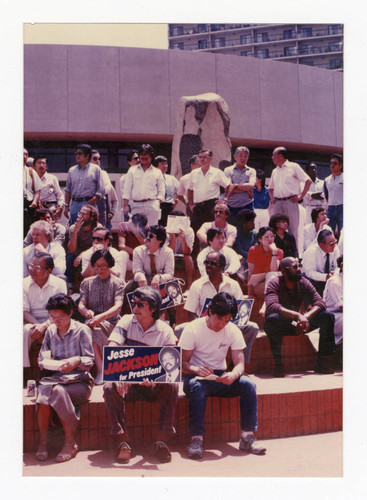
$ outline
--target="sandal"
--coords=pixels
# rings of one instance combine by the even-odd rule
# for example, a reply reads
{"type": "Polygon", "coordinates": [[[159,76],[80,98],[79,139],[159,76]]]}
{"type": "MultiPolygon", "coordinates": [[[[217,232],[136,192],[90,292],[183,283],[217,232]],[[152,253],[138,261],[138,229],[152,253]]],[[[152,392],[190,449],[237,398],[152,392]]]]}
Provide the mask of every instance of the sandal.
{"type": "Polygon", "coordinates": [[[56,457],[56,462],[60,463],[68,461],[75,457],[78,451],[78,445],[75,443],[65,443],[61,451],[56,457]]]}
{"type": "Polygon", "coordinates": [[[36,457],[38,461],[45,461],[48,459],[47,442],[48,441],[41,441],[39,444],[36,454],[36,457]]]}

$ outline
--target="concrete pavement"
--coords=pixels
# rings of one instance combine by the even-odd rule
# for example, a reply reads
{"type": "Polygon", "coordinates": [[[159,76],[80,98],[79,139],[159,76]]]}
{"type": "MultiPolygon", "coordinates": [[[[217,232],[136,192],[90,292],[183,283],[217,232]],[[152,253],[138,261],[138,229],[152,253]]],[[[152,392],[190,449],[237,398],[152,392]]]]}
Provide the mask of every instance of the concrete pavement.
{"type": "Polygon", "coordinates": [[[204,457],[198,461],[194,461],[187,458],[185,446],[171,446],[172,462],[167,464],[158,463],[150,449],[136,448],[136,454],[127,465],[121,465],[114,461],[112,453],[108,450],[96,450],[79,452],[73,460],[62,464],[55,463],[55,453],[45,462],[41,463],[36,460],[34,453],[24,453],[23,468],[23,475],[37,477],[82,477],[120,477],[131,478],[148,477],[152,478],[173,477],[301,477],[335,478],[341,477],[343,473],[343,462],[342,432],[329,433],[268,440],[261,441],[267,446],[267,452],[265,456],[257,456],[243,453],[238,450],[238,442],[209,444],[204,457]]]}

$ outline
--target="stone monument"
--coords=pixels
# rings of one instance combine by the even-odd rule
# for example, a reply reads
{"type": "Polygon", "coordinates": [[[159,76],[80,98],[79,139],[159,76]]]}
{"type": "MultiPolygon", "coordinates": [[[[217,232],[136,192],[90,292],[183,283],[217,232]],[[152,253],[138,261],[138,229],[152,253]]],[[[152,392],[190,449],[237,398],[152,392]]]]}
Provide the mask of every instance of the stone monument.
{"type": "Polygon", "coordinates": [[[229,133],[230,117],[228,105],[222,97],[215,93],[206,93],[195,96],[184,96],[180,99],[177,116],[177,122],[172,147],[171,170],[171,174],[178,178],[185,174],[190,172],[188,161],[193,154],[197,154],[200,150],[205,148],[213,151],[213,160],[212,165],[223,169],[232,163],[231,158],[231,142],[229,138],[229,133]]]}

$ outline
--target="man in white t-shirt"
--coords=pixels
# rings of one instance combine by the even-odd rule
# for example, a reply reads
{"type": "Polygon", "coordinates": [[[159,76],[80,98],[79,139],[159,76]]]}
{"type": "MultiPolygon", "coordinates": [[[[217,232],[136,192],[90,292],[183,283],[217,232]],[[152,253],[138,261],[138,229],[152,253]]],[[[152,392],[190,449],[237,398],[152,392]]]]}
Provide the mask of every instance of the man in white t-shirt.
{"type": "Polygon", "coordinates": [[[195,459],[202,458],[204,453],[203,444],[203,437],[205,433],[204,421],[206,401],[209,396],[226,397],[240,397],[241,428],[240,449],[255,454],[264,454],[267,450],[257,442],[253,434],[257,429],[257,401],[256,386],[248,377],[243,375],[245,366],[243,351],[245,344],[241,332],[230,320],[237,316],[237,306],[236,299],[228,293],[221,292],[214,296],[208,310],[208,316],[193,321],[185,328],[178,344],[182,349],[182,367],[184,374],[184,391],[189,398],[189,423],[191,442],[188,448],[189,457],[195,459]],[[227,372],[226,355],[230,348],[234,367],[231,371],[227,372]]]}

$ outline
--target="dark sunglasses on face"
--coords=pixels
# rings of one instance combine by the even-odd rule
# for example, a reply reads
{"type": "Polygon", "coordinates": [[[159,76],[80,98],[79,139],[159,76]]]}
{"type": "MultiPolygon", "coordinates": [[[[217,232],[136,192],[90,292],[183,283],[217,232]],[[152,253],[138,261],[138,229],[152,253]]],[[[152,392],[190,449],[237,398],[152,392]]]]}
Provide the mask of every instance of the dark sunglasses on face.
{"type": "Polygon", "coordinates": [[[131,302],[131,306],[133,309],[136,305],[139,309],[141,309],[146,305],[142,302],[138,302],[134,300],[132,300],[131,302]]]}
{"type": "Polygon", "coordinates": [[[156,235],[152,233],[148,233],[146,237],[146,238],[150,238],[151,239],[155,237],[156,235]]]}
{"type": "Polygon", "coordinates": [[[226,212],[223,210],[213,210],[213,213],[216,214],[223,214],[226,212]]]}
{"type": "Polygon", "coordinates": [[[81,151],[76,151],[75,154],[77,156],[78,156],[85,154],[81,151]]]}
{"type": "Polygon", "coordinates": [[[287,268],[291,268],[296,269],[300,268],[300,269],[304,266],[300,263],[296,264],[296,263],[290,266],[287,266],[287,268]]]}
{"type": "Polygon", "coordinates": [[[97,241],[101,242],[105,240],[104,239],[103,237],[93,236],[91,237],[92,241],[97,241]]]}
{"type": "Polygon", "coordinates": [[[207,258],[204,262],[204,265],[208,265],[217,267],[218,265],[219,264],[215,261],[208,259],[207,258]]]}
{"type": "Polygon", "coordinates": [[[92,158],[94,161],[100,161],[100,157],[96,157],[96,156],[92,158]]]}

